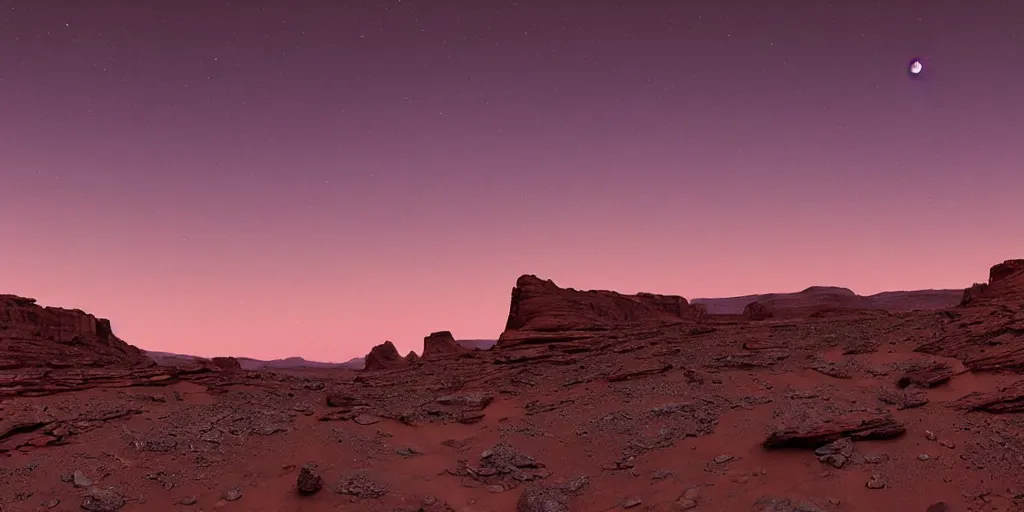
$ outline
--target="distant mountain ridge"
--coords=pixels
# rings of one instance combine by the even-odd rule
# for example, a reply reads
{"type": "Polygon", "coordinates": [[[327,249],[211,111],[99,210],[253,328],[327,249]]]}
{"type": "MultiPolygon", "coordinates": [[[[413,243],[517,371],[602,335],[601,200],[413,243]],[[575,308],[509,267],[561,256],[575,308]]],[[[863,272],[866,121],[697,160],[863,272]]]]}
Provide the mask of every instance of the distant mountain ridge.
{"type": "MultiPolygon", "coordinates": [[[[244,370],[256,371],[263,369],[289,369],[320,368],[327,369],[334,368],[356,370],[362,370],[365,365],[365,357],[354,358],[348,361],[339,363],[312,361],[296,356],[280,359],[266,360],[244,357],[234,357],[244,370]]],[[[197,361],[208,361],[212,359],[198,356],[157,351],[143,351],[144,354],[152,359],[160,365],[167,366],[185,365],[197,361]]],[[[473,339],[471,340],[456,340],[459,344],[467,348],[479,350],[487,350],[495,345],[496,340],[482,339],[473,339]]]]}
{"type": "Polygon", "coordinates": [[[814,306],[826,306],[863,309],[877,309],[895,312],[900,311],[939,309],[955,307],[960,301],[964,293],[962,289],[934,289],[910,291],[889,291],[867,296],[860,296],[848,288],[829,286],[812,286],[801,291],[790,293],[771,293],[719,298],[693,298],[692,303],[706,305],[709,314],[741,314],[748,303],[759,302],[771,308],[786,309],[814,306]]]}
{"type": "MultiPolygon", "coordinates": [[[[362,368],[364,364],[363,358],[355,358],[345,362],[337,363],[310,361],[300,357],[292,357],[281,359],[265,360],[243,357],[235,357],[244,370],[259,370],[264,368],[273,369],[325,368],[336,368],[357,370],[362,368]]],[[[146,355],[161,365],[172,366],[198,361],[209,361],[211,358],[190,355],[156,351],[143,351],[146,355]]]]}

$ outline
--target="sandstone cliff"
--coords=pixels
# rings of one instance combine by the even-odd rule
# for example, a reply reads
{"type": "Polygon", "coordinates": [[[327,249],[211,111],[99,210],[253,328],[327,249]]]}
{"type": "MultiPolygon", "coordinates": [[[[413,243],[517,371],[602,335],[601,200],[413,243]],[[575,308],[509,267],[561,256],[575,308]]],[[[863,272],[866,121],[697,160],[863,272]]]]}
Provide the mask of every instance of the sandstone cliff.
{"type": "Polygon", "coordinates": [[[666,324],[696,321],[702,310],[695,310],[684,297],[643,293],[627,295],[605,290],[582,291],[569,288],[560,288],[550,280],[543,280],[533,275],[523,275],[517,281],[512,291],[510,310],[504,331],[498,341],[499,346],[556,341],[565,341],[593,336],[597,332],[635,324],[666,324]]]}
{"type": "Polygon", "coordinates": [[[9,295],[0,295],[0,368],[39,367],[68,368],[102,367],[107,368],[123,368],[155,364],[140,349],[125,342],[114,335],[109,320],[96,317],[81,310],[39,306],[33,299],[9,295]]]}
{"type": "Polygon", "coordinates": [[[975,371],[1007,371],[1024,372],[1024,259],[1006,260],[990,268],[988,282],[974,285],[964,291],[960,307],[943,312],[943,317],[946,321],[942,334],[934,340],[918,347],[916,351],[961,359],[968,369],[975,371]]]}
{"type": "Polygon", "coordinates": [[[976,284],[965,290],[960,303],[961,307],[998,303],[1024,303],[1024,259],[1014,259],[995,265],[990,269],[988,282],[976,284]]]}
{"type": "Polygon", "coordinates": [[[463,353],[468,350],[458,343],[454,338],[451,332],[447,331],[441,331],[432,333],[424,338],[422,357],[426,359],[447,355],[463,353]]]}

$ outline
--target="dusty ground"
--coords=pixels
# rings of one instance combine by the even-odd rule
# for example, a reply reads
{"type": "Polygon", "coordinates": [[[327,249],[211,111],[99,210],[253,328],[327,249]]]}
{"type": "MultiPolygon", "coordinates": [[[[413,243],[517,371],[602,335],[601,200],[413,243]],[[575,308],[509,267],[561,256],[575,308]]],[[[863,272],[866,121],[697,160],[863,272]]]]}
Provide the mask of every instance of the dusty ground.
{"type": "Polygon", "coordinates": [[[1024,421],[1022,392],[959,401],[969,393],[997,391],[1021,380],[1017,373],[965,372],[961,360],[917,353],[913,349],[963,328],[964,320],[934,312],[890,314],[863,314],[793,321],[748,322],[711,317],[705,324],[624,328],[584,340],[459,354],[385,371],[228,372],[162,387],[126,387],[9,398],[0,403],[0,501],[3,511],[67,510],[117,510],[132,511],[463,511],[528,512],[641,510],[660,511],[1021,511],[1024,495],[1024,421]],[[901,377],[921,366],[927,370],[905,389],[897,385],[901,377]],[[298,493],[297,484],[311,491],[319,474],[323,488],[309,496],[298,493]],[[771,433],[776,444],[801,447],[764,447],[771,433]],[[814,449],[838,438],[830,450],[814,449]]]}

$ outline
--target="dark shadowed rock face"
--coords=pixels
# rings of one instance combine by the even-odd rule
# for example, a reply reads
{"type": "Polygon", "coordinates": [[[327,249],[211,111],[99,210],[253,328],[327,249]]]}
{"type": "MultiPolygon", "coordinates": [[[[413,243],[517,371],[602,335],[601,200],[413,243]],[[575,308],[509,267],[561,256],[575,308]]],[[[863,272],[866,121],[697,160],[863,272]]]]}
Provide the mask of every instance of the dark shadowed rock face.
{"type": "Polygon", "coordinates": [[[524,275],[518,279],[512,293],[509,316],[504,331],[497,344],[503,346],[587,337],[593,333],[633,324],[642,324],[646,325],[695,321],[696,312],[683,297],[642,293],[635,295],[627,295],[605,290],[580,291],[570,288],[562,289],[549,280],[544,280],[532,275],[524,275]]]}
{"type": "Polygon", "coordinates": [[[393,343],[389,341],[385,341],[384,343],[374,346],[365,358],[365,370],[370,371],[394,368],[400,367],[408,364],[407,360],[401,357],[393,343]]]}
{"type": "Polygon", "coordinates": [[[233,371],[238,372],[243,370],[239,360],[233,357],[214,357],[210,360],[212,364],[221,370],[226,371],[233,371]]]}
{"type": "Polygon", "coordinates": [[[762,321],[771,318],[773,315],[772,311],[763,303],[755,301],[747,304],[744,308],[743,313],[744,318],[751,321],[762,321]]]}
{"type": "Polygon", "coordinates": [[[988,282],[975,284],[964,291],[960,306],[965,307],[1003,302],[1015,303],[1024,302],[1024,258],[1006,261],[991,267],[988,282]]]}
{"type": "Polygon", "coordinates": [[[462,353],[467,350],[457,343],[450,331],[441,331],[435,332],[424,338],[424,342],[422,354],[422,358],[431,358],[445,355],[462,353]]]}
{"type": "Polygon", "coordinates": [[[33,299],[9,295],[0,295],[0,367],[7,368],[30,367],[130,367],[153,364],[152,360],[145,356],[141,350],[123,341],[113,334],[109,320],[96,317],[80,310],[38,306],[33,299]]]}

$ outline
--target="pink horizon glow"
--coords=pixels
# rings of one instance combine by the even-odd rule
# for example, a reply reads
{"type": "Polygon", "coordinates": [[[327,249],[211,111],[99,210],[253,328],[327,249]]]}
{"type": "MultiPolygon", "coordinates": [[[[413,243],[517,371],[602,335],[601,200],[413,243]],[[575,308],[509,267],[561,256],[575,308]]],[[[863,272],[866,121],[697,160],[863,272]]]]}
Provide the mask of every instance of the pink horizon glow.
{"type": "Polygon", "coordinates": [[[499,12],[452,2],[336,3],[289,9],[217,1],[161,11],[150,5],[51,8],[24,2],[0,22],[0,224],[0,291],[109,317],[119,337],[144,349],[191,354],[346,361],[388,338],[403,352],[420,351],[423,336],[450,329],[457,339],[497,338],[503,327],[515,278],[529,272],[567,287],[714,297],[793,291],[813,285],[842,285],[864,295],[892,289],[963,288],[986,279],[989,266],[1024,254],[1018,219],[1024,218],[1021,129],[1024,125],[1024,68],[1012,8],[984,10],[966,2],[923,13],[915,7],[875,4],[830,8],[821,3],[727,6],[728,2],[637,3],[626,10],[601,1],[552,14],[548,3],[524,0],[499,12]],[[908,79],[905,65],[914,54],[928,58],[923,80],[908,79]]]}

